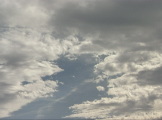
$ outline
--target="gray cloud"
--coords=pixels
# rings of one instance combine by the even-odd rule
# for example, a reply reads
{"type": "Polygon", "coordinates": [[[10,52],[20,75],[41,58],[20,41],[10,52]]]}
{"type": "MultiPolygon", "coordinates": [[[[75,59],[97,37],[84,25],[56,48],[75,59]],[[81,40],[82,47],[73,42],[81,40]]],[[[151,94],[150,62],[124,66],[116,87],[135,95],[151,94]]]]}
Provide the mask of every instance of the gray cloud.
{"type": "Polygon", "coordinates": [[[91,37],[93,45],[85,45],[81,46],[80,51],[100,51],[104,49],[111,49],[115,50],[120,49],[128,49],[128,51],[161,51],[161,47],[160,47],[162,43],[160,38],[161,34],[157,31],[160,31],[161,27],[162,13],[161,15],[162,2],[160,1],[145,0],[141,1],[135,1],[133,0],[129,1],[125,0],[117,1],[110,0],[92,1],[90,0],[86,2],[86,5],[78,4],[78,1],[75,2],[73,1],[63,5],[63,6],[56,10],[54,15],[50,17],[49,22],[49,26],[53,26],[55,29],[55,33],[59,36],[64,38],[70,35],[68,34],[78,34],[82,36],[87,41],[87,37],[91,37]],[[142,43],[144,45],[138,45],[142,43]]]}
{"type": "Polygon", "coordinates": [[[122,32],[122,31],[145,27],[147,28],[150,26],[158,25],[162,18],[161,15],[161,6],[162,2],[160,1],[145,1],[147,0],[141,1],[132,1],[134,0],[129,1],[125,0],[119,1],[106,0],[103,0],[99,1],[87,1],[87,2],[86,6],[82,6],[80,5],[76,2],[70,2],[66,4],[60,9],[57,11],[53,18],[52,18],[50,23],[58,28],[58,29],[63,30],[74,29],[78,29],[82,32],[84,32],[93,33],[94,31],[99,32],[113,32],[118,31],[122,32]]]}
{"type": "Polygon", "coordinates": [[[137,75],[137,79],[139,79],[139,84],[144,85],[161,85],[162,83],[162,73],[161,75],[162,71],[162,67],[161,66],[154,69],[148,70],[144,70],[138,73],[140,74],[137,75]]]}
{"type": "MultiPolygon", "coordinates": [[[[6,93],[2,95],[0,95],[0,102],[1,100],[0,105],[2,106],[7,103],[12,102],[13,99],[16,99],[16,94],[12,94],[6,93]]],[[[5,89],[6,89],[6,88],[5,87],[5,89]]]]}
{"type": "Polygon", "coordinates": [[[48,21],[48,15],[45,9],[39,4],[39,0],[32,1],[30,0],[28,2],[24,0],[20,1],[16,0],[11,1],[5,0],[1,0],[0,11],[0,26],[6,27],[10,26],[15,27],[15,26],[32,27],[36,27],[45,26],[47,21],[48,21]]]}
{"type": "Polygon", "coordinates": [[[122,102],[119,106],[118,104],[118,107],[112,110],[113,115],[118,115],[116,116],[124,114],[126,115],[130,115],[134,113],[139,111],[143,111],[147,112],[148,111],[152,111],[153,108],[152,105],[155,99],[156,101],[157,97],[156,95],[152,95],[147,97],[142,97],[137,101],[132,100],[128,100],[123,103],[122,102]]]}

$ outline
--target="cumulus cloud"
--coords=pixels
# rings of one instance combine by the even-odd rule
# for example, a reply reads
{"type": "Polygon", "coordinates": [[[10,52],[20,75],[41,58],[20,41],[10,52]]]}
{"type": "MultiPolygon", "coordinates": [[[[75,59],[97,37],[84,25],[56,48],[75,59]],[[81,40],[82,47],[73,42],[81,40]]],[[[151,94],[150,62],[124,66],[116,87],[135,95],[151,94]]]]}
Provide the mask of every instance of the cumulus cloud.
{"type": "Polygon", "coordinates": [[[55,80],[49,80],[43,81],[42,78],[47,75],[58,74],[56,73],[63,71],[55,62],[61,54],[69,54],[75,51],[75,47],[71,49],[69,48],[75,44],[76,44],[76,40],[74,38],[70,38],[65,41],[63,40],[56,39],[50,34],[48,30],[44,29],[41,30],[28,28],[18,27],[2,27],[0,34],[0,74],[1,78],[0,83],[0,107],[1,105],[0,117],[5,117],[10,115],[10,113],[19,109],[23,106],[29,103],[38,98],[43,97],[51,96],[57,89],[59,82],[55,80]]]}
{"type": "Polygon", "coordinates": [[[53,95],[53,93],[57,91],[57,89],[59,82],[55,80],[49,80],[43,81],[42,78],[47,75],[57,74],[59,72],[64,71],[54,62],[61,56],[59,55],[64,55],[70,59],[74,54],[78,53],[79,47],[86,43],[81,43],[76,36],[70,35],[63,39],[55,35],[55,31],[51,31],[51,27],[53,30],[55,27],[48,24],[51,18],[54,14],[56,9],[60,8],[66,2],[58,0],[45,2],[42,0],[37,0],[33,1],[31,0],[27,1],[23,0],[21,1],[15,0],[11,1],[5,0],[1,0],[0,11],[0,59],[0,74],[1,78],[0,83],[0,107],[1,105],[0,117],[5,117],[9,116],[13,112],[20,109],[25,105],[41,97],[45,97],[53,95]]]}
{"type": "Polygon", "coordinates": [[[70,107],[70,108],[73,112],[73,114],[65,117],[83,118],[102,119],[151,119],[160,118],[161,116],[161,107],[159,107],[159,105],[161,106],[162,100],[161,102],[161,97],[162,97],[160,93],[161,89],[162,89],[161,86],[141,86],[137,84],[138,81],[133,77],[130,75],[123,75],[123,76],[109,80],[108,81],[108,89],[107,93],[110,97],[104,97],[100,99],[92,101],[86,101],[80,104],[76,104],[70,107]]]}
{"type": "Polygon", "coordinates": [[[160,86],[161,82],[161,72],[160,74],[161,68],[161,54],[157,52],[140,52],[142,51],[134,52],[133,51],[129,53],[118,52],[110,54],[102,61],[94,67],[94,72],[98,75],[96,79],[96,83],[99,84],[103,81],[107,81],[107,89],[108,87],[107,95],[110,97],[105,98],[105,97],[97,100],[84,102],[80,104],[73,105],[69,108],[73,111],[73,114],[66,117],[88,118],[92,118],[96,119],[97,118],[108,119],[112,118],[117,119],[153,119],[160,118],[162,113],[161,112],[161,107],[157,106],[157,104],[161,106],[162,101],[161,100],[162,95],[161,94],[162,87],[160,86]]]}

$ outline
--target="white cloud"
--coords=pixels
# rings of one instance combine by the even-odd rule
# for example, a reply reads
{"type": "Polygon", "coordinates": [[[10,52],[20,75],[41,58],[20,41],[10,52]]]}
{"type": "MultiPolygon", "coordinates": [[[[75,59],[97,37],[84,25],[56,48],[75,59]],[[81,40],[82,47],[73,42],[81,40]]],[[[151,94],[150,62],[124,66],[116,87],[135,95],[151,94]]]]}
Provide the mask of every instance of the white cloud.
{"type": "Polygon", "coordinates": [[[25,105],[40,97],[47,97],[52,95],[57,89],[59,83],[58,81],[50,80],[43,81],[41,77],[48,75],[55,74],[63,70],[57,66],[54,61],[58,59],[60,54],[69,54],[73,52],[70,47],[76,44],[72,39],[66,41],[62,40],[56,39],[45,29],[40,30],[36,30],[28,28],[19,28],[15,27],[13,28],[7,27],[9,28],[1,28],[0,37],[0,74],[1,78],[0,83],[0,107],[1,105],[0,117],[5,117],[9,116],[12,112],[17,110],[21,108],[25,105]]]}
{"type": "Polygon", "coordinates": [[[116,75],[130,72],[132,73],[136,73],[143,70],[149,69],[153,69],[160,66],[161,64],[162,54],[157,52],[151,51],[148,54],[148,51],[132,51],[126,52],[128,51],[121,51],[123,52],[118,52],[114,53],[111,55],[107,56],[104,60],[105,61],[101,61],[99,64],[95,65],[95,72],[101,72],[101,71],[105,74],[110,76],[111,75],[116,75]]]}
{"type": "Polygon", "coordinates": [[[96,87],[98,91],[105,91],[105,88],[102,86],[98,86],[96,87]]]}
{"type": "Polygon", "coordinates": [[[81,103],[83,104],[78,104],[74,105],[71,107],[70,108],[73,112],[73,114],[66,117],[79,118],[90,118],[95,119],[99,118],[104,119],[146,119],[151,119],[160,118],[161,116],[161,109],[162,108],[158,107],[161,106],[161,97],[159,96],[155,93],[149,93],[147,92],[148,88],[146,88],[142,89],[141,87],[137,87],[137,89],[129,90],[128,89],[130,88],[126,88],[118,87],[116,88],[118,89],[114,88],[116,94],[115,95],[119,93],[119,94],[121,94],[111,98],[101,98],[100,100],[88,101],[81,103]],[[132,94],[135,93],[136,95],[132,94]],[[157,106],[158,103],[159,106],[158,106],[157,106]],[[141,90],[136,90],[139,89],[141,90]]]}
{"type": "MultiPolygon", "coordinates": [[[[102,98],[98,100],[83,102],[82,104],[77,104],[70,107],[71,110],[72,108],[73,114],[65,117],[69,117],[88,118],[95,118],[93,119],[99,118],[106,119],[110,118],[119,119],[149,119],[153,119],[160,118],[162,113],[161,111],[161,107],[158,107],[157,104],[161,105],[162,101],[162,99],[161,101],[162,95],[157,93],[161,92],[162,87],[161,86],[156,84],[153,86],[149,84],[143,83],[141,87],[141,83],[142,79],[137,79],[138,74],[140,73],[141,75],[141,71],[146,70],[153,70],[161,66],[161,61],[162,57],[160,53],[156,52],[149,52],[151,53],[143,52],[140,51],[138,52],[127,54],[126,52],[116,53],[110,55],[105,58],[105,59],[95,66],[95,73],[98,74],[98,78],[96,79],[96,83],[100,84],[99,83],[105,80],[107,80],[108,86],[107,84],[108,89],[107,94],[111,97],[103,98],[102,98]]],[[[156,80],[155,80],[151,82],[156,82],[156,80]]],[[[98,85],[98,89],[100,90],[100,88],[98,85]]],[[[142,76],[146,78],[148,77],[142,76]]]]}

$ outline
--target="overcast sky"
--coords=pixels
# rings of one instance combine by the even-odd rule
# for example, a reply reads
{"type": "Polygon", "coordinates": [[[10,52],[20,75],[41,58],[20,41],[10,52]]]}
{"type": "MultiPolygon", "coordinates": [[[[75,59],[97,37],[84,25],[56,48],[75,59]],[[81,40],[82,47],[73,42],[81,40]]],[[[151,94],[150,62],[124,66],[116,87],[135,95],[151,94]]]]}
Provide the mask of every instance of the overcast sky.
{"type": "Polygon", "coordinates": [[[0,0],[0,119],[23,119],[21,118],[30,119],[74,119],[78,118],[85,119],[162,119],[162,33],[162,1],[158,0],[0,0]]]}

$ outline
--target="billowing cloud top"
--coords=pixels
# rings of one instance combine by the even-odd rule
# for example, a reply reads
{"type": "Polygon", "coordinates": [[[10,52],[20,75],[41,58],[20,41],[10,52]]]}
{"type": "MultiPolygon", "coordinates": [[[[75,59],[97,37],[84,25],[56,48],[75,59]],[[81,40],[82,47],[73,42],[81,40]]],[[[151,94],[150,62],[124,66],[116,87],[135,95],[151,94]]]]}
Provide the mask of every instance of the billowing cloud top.
{"type": "Polygon", "coordinates": [[[161,74],[162,70],[162,37],[161,33],[162,27],[162,1],[144,0],[82,0],[33,0],[11,0],[0,0],[0,73],[0,117],[6,117],[23,106],[39,98],[51,96],[56,92],[60,82],[56,80],[43,80],[42,77],[64,71],[56,63],[60,56],[64,56],[71,60],[75,60],[79,56],[85,54],[90,54],[95,56],[99,60],[93,69],[95,79],[91,82],[96,82],[96,87],[98,91],[107,93],[107,97],[103,97],[90,101],[84,101],[80,104],[75,104],[69,108],[74,113],[62,117],[71,118],[96,118],[108,119],[112,118],[117,119],[154,119],[161,118],[162,112],[162,86],[161,74]],[[103,82],[107,83],[106,87],[101,86],[103,82]],[[100,59],[102,55],[104,58],[100,59]]]}

